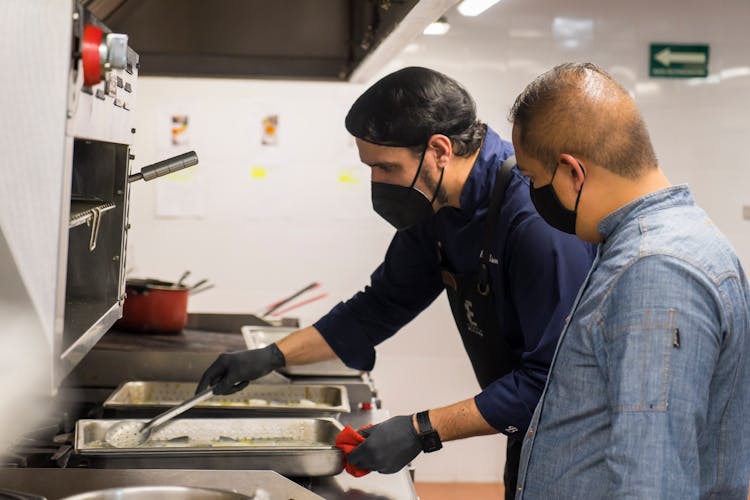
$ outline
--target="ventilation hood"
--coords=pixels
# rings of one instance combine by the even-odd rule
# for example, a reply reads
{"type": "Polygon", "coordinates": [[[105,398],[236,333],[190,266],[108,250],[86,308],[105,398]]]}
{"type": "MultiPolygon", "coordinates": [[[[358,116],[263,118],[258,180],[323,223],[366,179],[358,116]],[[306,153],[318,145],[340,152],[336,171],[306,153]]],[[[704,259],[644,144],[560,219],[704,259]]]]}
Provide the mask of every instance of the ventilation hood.
{"type": "Polygon", "coordinates": [[[84,5],[114,31],[128,34],[130,46],[140,55],[140,76],[231,77],[365,81],[372,77],[393,57],[410,42],[422,33],[423,29],[453,6],[458,0],[142,0],[83,0],[84,5]]]}

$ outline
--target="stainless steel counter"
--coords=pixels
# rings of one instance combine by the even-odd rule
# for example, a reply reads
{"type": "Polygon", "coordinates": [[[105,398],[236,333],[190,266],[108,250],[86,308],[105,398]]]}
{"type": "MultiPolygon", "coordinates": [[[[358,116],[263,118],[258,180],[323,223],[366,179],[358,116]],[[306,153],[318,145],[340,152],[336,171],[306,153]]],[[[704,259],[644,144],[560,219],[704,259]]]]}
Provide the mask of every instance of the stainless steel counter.
{"type": "MultiPolygon", "coordinates": [[[[74,403],[101,402],[108,396],[114,386],[125,380],[197,380],[202,372],[221,351],[244,349],[244,341],[235,326],[217,325],[212,317],[211,324],[189,325],[198,328],[212,328],[214,332],[186,330],[181,336],[136,336],[124,334],[108,334],[80,365],[70,387],[61,388],[61,395],[74,403]]],[[[132,484],[169,484],[164,482],[144,483],[133,478],[148,477],[160,481],[166,478],[175,479],[187,474],[189,480],[200,479],[203,483],[171,483],[177,485],[213,487],[241,487],[240,477],[244,477],[250,487],[257,487],[257,480],[267,477],[265,471],[202,470],[192,471],[179,470],[55,469],[7,469],[0,471],[0,487],[13,488],[4,480],[14,477],[28,477],[28,470],[36,471],[39,483],[81,483],[81,490],[97,488],[109,480],[115,487],[122,478],[129,478],[132,484]]],[[[372,473],[358,479],[344,472],[332,477],[293,479],[308,493],[312,492],[328,500],[418,500],[408,469],[389,475],[372,473]]],[[[335,379],[336,384],[347,386],[353,409],[361,402],[369,402],[378,395],[368,374],[348,379],[335,379]]],[[[389,411],[378,409],[368,410],[356,410],[349,414],[341,414],[340,423],[356,428],[388,419],[389,411]]],[[[334,383],[334,378],[315,378],[316,383],[334,383]]],[[[232,319],[232,315],[216,315],[221,320],[232,319]]],[[[299,495],[295,499],[309,498],[299,495]]],[[[307,384],[312,379],[303,379],[307,384]]]]}
{"type": "MultiPolygon", "coordinates": [[[[0,487],[44,496],[51,500],[81,492],[110,487],[144,485],[194,486],[229,490],[250,495],[260,486],[271,493],[273,499],[289,499],[302,500],[323,498],[327,500],[418,500],[408,469],[389,475],[372,473],[360,478],[355,478],[344,471],[336,476],[316,478],[294,478],[294,482],[271,471],[241,470],[130,469],[50,468],[12,468],[0,470],[0,487]]],[[[342,415],[341,422],[355,428],[384,420],[390,415],[387,410],[371,410],[342,415]]]]}
{"type": "MultiPolygon", "coordinates": [[[[60,498],[70,494],[102,488],[126,485],[160,485],[216,487],[243,492],[252,491],[259,486],[270,484],[268,477],[284,478],[272,472],[250,470],[246,471],[228,470],[139,469],[55,468],[53,460],[47,460],[50,467],[40,464],[30,467],[0,469],[0,488],[16,489],[45,496],[51,499],[60,498]]],[[[315,478],[293,478],[305,493],[315,493],[313,497],[300,495],[284,497],[283,489],[277,489],[280,493],[271,498],[294,498],[298,500],[309,498],[323,498],[333,500],[417,500],[409,470],[405,469],[395,474],[386,475],[374,473],[356,479],[344,471],[335,476],[315,478]]],[[[358,410],[340,416],[341,423],[355,428],[385,420],[389,415],[388,410],[374,409],[368,411],[358,410]]],[[[68,389],[60,393],[69,403],[82,404],[101,402],[111,393],[111,389],[68,389]]],[[[58,447],[54,445],[47,453],[53,453],[58,447]]]]}

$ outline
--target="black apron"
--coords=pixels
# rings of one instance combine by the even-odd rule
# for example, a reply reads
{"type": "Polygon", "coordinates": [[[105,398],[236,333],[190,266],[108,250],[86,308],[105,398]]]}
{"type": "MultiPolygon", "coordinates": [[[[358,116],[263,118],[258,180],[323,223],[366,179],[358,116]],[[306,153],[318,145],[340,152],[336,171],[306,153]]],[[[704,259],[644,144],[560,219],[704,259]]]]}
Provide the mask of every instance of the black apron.
{"type": "MultiPolygon", "coordinates": [[[[478,381],[482,389],[520,366],[522,348],[512,348],[500,327],[497,308],[496,295],[489,278],[489,264],[501,265],[492,254],[499,211],[508,185],[512,176],[511,168],[515,165],[515,158],[511,157],[505,161],[498,170],[485,224],[481,250],[479,256],[479,267],[477,273],[467,274],[457,274],[449,268],[443,254],[442,245],[438,244],[441,263],[441,273],[446,289],[452,313],[478,381]]],[[[507,498],[514,498],[523,433],[517,438],[509,437],[506,456],[506,467],[504,477],[507,498]]]]}

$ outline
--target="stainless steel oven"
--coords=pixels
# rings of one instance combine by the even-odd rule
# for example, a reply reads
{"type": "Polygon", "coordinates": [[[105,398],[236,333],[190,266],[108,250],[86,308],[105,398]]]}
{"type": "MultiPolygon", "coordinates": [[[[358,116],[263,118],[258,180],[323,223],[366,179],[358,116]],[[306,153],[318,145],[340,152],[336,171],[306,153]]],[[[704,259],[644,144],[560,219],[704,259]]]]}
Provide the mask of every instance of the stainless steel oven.
{"type": "Polygon", "coordinates": [[[3,174],[0,187],[0,315],[12,320],[6,324],[5,338],[34,339],[35,363],[42,363],[49,373],[42,393],[53,394],[61,381],[81,360],[123,312],[130,181],[147,180],[198,163],[194,151],[145,168],[139,173],[131,173],[137,103],[139,55],[128,46],[128,35],[113,33],[75,0],[9,0],[3,3],[4,14],[0,20],[0,39],[9,71],[0,71],[0,107],[5,113],[0,125],[0,160],[3,174]]]}

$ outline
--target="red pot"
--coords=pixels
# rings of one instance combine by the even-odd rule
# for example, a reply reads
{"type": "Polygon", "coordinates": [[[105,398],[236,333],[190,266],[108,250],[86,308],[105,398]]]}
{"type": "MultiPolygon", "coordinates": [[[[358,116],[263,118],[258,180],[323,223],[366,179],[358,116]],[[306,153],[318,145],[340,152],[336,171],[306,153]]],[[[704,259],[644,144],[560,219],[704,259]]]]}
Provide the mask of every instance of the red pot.
{"type": "Polygon", "coordinates": [[[189,292],[189,288],[171,283],[155,280],[128,280],[126,284],[126,297],[123,307],[123,316],[115,325],[117,329],[141,332],[164,333],[180,333],[187,322],[187,308],[189,292]]]}

